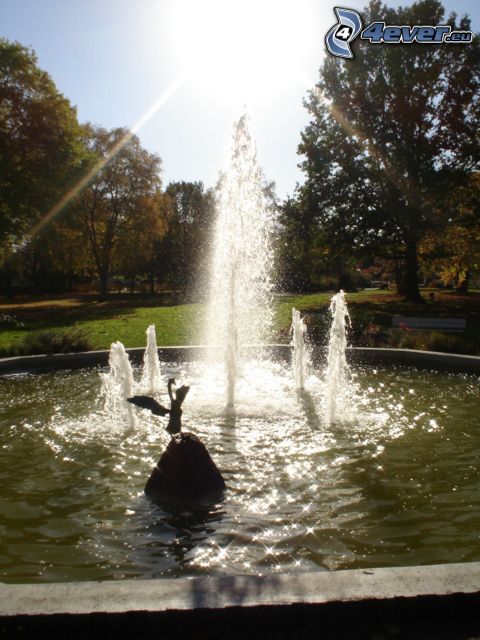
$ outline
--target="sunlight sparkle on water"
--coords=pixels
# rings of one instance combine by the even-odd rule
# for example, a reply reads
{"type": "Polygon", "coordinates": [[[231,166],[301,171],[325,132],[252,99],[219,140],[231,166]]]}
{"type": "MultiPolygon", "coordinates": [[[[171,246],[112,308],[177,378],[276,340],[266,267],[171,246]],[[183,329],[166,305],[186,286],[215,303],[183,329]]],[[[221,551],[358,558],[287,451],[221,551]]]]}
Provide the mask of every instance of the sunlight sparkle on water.
{"type": "MultiPolygon", "coordinates": [[[[478,556],[479,503],[477,470],[480,457],[480,435],[472,426],[478,418],[480,390],[477,378],[396,369],[358,370],[354,419],[329,424],[325,410],[325,382],[320,369],[306,377],[304,393],[296,393],[290,363],[246,360],[237,384],[237,415],[225,415],[221,366],[198,363],[161,363],[162,389],[170,376],[187,380],[192,386],[184,414],[184,427],[201,437],[226,479],[228,488],[224,502],[196,509],[164,509],[150,504],[141,493],[145,481],[169,440],[162,420],[138,411],[135,430],[113,423],[98,396],[98,372],[66,372],[2,380],[4,434],[0,504],[3,526],[2,554],[6,558],[2,578],[9,581],[86,580],[125,577],[191,576],[201,574],[265,573],[476,560],[478,556]],[[24,469],[21,480],[15,472],[24,469]]],[[[133,392],[140,389],[141,371],[133,370],[133,392]]]]}

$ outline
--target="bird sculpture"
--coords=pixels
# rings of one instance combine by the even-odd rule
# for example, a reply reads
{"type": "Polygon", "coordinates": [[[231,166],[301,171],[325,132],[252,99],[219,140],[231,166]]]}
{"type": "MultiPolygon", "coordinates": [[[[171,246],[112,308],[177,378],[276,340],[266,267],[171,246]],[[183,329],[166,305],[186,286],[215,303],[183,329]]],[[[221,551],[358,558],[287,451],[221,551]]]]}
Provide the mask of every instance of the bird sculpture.
{"type": "Polygon", "coordinates": [[[168,381],[168,392],[171,404],[170,409],[166,408],[150,396],[136,395],[126,399],[131,403],[142,408],[150,410],[154,415],[161,416],[169,415],[169,421],[165,429],[173,436],[181,432],[182,425],[181,421],[182,411],[181,406],[190,388],[189,386],[184,385],[176,389],[172,388],[175,386],[175,379],[171,377],[168,381]]]}

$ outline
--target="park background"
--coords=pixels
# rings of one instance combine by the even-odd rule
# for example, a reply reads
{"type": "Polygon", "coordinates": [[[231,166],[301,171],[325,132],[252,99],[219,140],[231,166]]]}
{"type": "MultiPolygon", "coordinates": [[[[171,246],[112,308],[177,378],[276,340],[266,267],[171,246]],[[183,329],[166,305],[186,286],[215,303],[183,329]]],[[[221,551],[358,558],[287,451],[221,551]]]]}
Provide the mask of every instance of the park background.
{"type": "MultiPolygon", "coordinates": [[[[128,347],[144,345],[146,325],[156,324],[159,344],[194,344],[202,326],[218,174],[228,153],[229,128],[246,100],[265,176],[264,188],[277,215],[275,238],[275,339],[287,343],[292,304],[305,314],[310,340],[323,340],[331,291],[346,289],[353,319],[349,339],[354,345],[407,347],[480,354],[479,41],[463,46],[375,45],[355,41],[353,61],[324,56],[324,36],[335,21],[333,3],[249,2],[104,2],[62,3],[52,0],[44,2],[3,2],[0,11],[3,38],[0,42],[0,331],[1,355],[108,348],[118,338],[128,347]],[[467,329],[459,334],[392,328],[393,315],[466,318],[467,329]]],[[[480,15],[475,3],[425,0],[400,7],[398,3],[348,4],[361,11],[365,24],[379,19],[389,24],[446,24],[476,31],[480,15]]]]}

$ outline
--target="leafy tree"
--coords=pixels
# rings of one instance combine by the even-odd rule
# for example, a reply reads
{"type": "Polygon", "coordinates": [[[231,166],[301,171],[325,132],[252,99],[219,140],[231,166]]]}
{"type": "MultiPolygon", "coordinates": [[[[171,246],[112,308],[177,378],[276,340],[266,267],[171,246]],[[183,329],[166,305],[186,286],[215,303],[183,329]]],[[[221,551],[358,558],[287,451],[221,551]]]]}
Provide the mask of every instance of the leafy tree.
{"type": "Polygon", "coordinates": [[[138,137],[130,133],[127,129],[117,128],[110,131],[99,127],[88,126],[87,131],[87,143],[93,162],[104,162],[103,167],[98,170],[95,176],[81,194],[82,213],[89,244],[93,257],[98,276],[100,297],[104,298],[108,291],[108,282],[117,257],[124,251],[140,252],[140,247],[122,247],[120,241],[126,229],[130,228],[136,219],[145,209],[145,202],[159,193],[161,188],[160,171],[161,162],[159,156],[150,153],[141,147],[138,137]]]}
{"type": "Polygon", "coordinates": [[[155,280],[159,273],[159,263],[161,259],[161,244],[167,232],[171,214],[171,202],[166,194],[158,192],[151,196],[140,199],[136,215],[129,220],[122,230],[117,247],[116,265],[119,271],[129,278],[132,284],[132,294],[135,283],[136,276],[147,276],[150,284],[150,293],[155,293],[155,280]]]}
{"type": "Polygon", "coordinates": [[[83,156],[82,131],[77,119],[76,111],[65,97],[60,94],[49,75],[38,68],[36,55],[33,51],[19,44],[0,38],[0,255],[6,256],[13,247],[29,239],[30,230],[48,211],[57,201],[77,176],[83,156]]]}
{"type": "Polygon", "coordinates": [[[19,266],[18,272],[24,288],[31,292],[71,291],[76,281],[85,277],[91,279],[95,269],[86,241],[85,232],[78,214],[78,208],[65,212],[50,224],[28,244],[18,250],[19,266]]]}
{"type": "Polygon", "coordinates": [[[301,199],[289,198],[279,208],[278,227],[276,235],[277,275],[278,283],[283,290],[300,292],[338,289],[343,288],[351,290],[362,284],[363,280],[357,269],[357,262],[352,256],[348,256],[337,246],[329,241],[328,237],[312,213],[314,209],[301,199]]]}
{"type": "Polygon", "coordinates": [[[467,292],[472,274],[480,270],[480,173],[476,172],[471,174],[467,185],[452,192],[448,198],[451,213],[446,223],[442,233],[429,232],[425,237],[420,248],[422,264],[426,273],[432,278],[439,278],[442,283],[446,285],[452,283],[459,292],[467,292]]]}
{"type": "Polygon", "coordinates": [[[312,209],[299,199],[287,198],[279,209],[279,227],[276,240],[276,253],[278,257],[278,278],[282,289],[289,291],[307,291],[314,288],[313,280],[317,265],[314,259],[314,252],[325,244],[319,240],[319,230],[315,219],[312,215],[312,209]]]}
{"type": "MultiPolygon", "coordinates": [[[[405,265],[404,292],[408,300],[421,301],[418,284],[418,249],[427,232],[444,230],[449,218],[446,196],[468,180],[468,174],[479,166],[480,95],[479,90],[480,53],[479,40],[476,36],[473,43],[465,45],[374,45],[358,39],[353,43],[354,60],[345,60],[327,55],[316,87],[304,103],[312,118],[302,135],[299,152],[305,157],[301,165],[307,177],[299,196],[312,207],[312,214],[328,235],[329,241],[351,252],[403,259],[405,265]]],[[[443,6],[436,0],[422,0],[407,7],[389,8],[378,0],[372,0],[364,13],[364,22],[382,21],[391,25],[422,25],[445,24],[443,6]]],[[[454,28],[471,29],[468,17],[458,21],[453,13],[446,22],[454,28]]]]}
{"type": "Polygon", "coordinates": [[[208,255],[208,239],[213,220],[214,210],[214,198],[211,190],[206,190],[202,182],[181,182],[171,182],[166,189],[166,195],[170,198],[172,210],[168,233],[163,246],[164,253],[163,257],[171,285],[177,288],[188,289],[195,285],[198,274],[204,272],[208,255]]]}

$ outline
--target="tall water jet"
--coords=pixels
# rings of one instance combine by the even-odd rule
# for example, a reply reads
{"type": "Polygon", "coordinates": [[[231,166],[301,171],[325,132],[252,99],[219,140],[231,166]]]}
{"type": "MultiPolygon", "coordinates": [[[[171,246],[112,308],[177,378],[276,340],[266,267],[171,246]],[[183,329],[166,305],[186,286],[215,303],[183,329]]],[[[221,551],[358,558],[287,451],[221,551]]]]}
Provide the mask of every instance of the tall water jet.
{"type": "Polygon", "coordinates": [[[123,344],[119,341],[112,343],[109,356],[110,371],[106,374],[101,374],[102,386],[101,392],[105,397],[105,410],[111,419],[112,423],[124,423],[133,428],[135,425],[135,417],[133,406],[126,401],[126,398],[131,397],[134,393],[134,379],[131,365],[123,344]]]}
{"type": "Polygon", "coordinates": [[[291,327],[293,352],[292,357],[292,363],[295,387],[299,391],[304,389],[306,375],[307,357],[305,341],[305,336],[306,328],[304,320],[300,317],[300,312],[294,308],[292,308],[292,323],[291,327]]]}
{"type": "Polygon", "coordinates": [[[227,339],[225,355],[225,362],[227,382],[226,401],[226,406],[229,411],[233,410],[235,406],[235,388],[238,369],[238,333],[236,323],[237,314],[236,303],[236,264],[231,264],[232,269],[230,274],[229,293],[229,301],[227,319],[227,339]]]}
{"type": "Polygon", "coordinates": [[[216,220],[210,278],[210,294],[206,342],[210,345],[220,347],[226,371],[226,403],[231,410],[234,406],[236,381],[241,369],[240,352],[242,346],[261,343],[267,338],[272,319],[272,287],[271,268],[273,261],[273,252],[271,239],[274,220],[274,211],[263,174],[257,162],[256,147],[250,131],[248,118],[245,114],[234,124],[230,163],[219,182],[216,201],[216,220]]]}
{"type": "Polygon", "coordinates": [[[327,417],[330,424],[349,417],[350,412],[349,395],[351,380],[350,370],[346,360],[347,331],[346,323],[350,324],[350,319],[345,299],[344,291],[340,289],[340,292],[333,296],[329,307],[332,318],[329,338],[326,380],[327,396],[326,400],[327,410],[327,417]]]}
{"type": "Polygon", "coordinates": [[[149,325],[146,331],[147,343],[144,355],[144,362],[141,381],[141,388],[144,393],[149,394],[153,394],[161,391],[161,386],[162,384],[155,329],[155,325],[149,325]]]}

